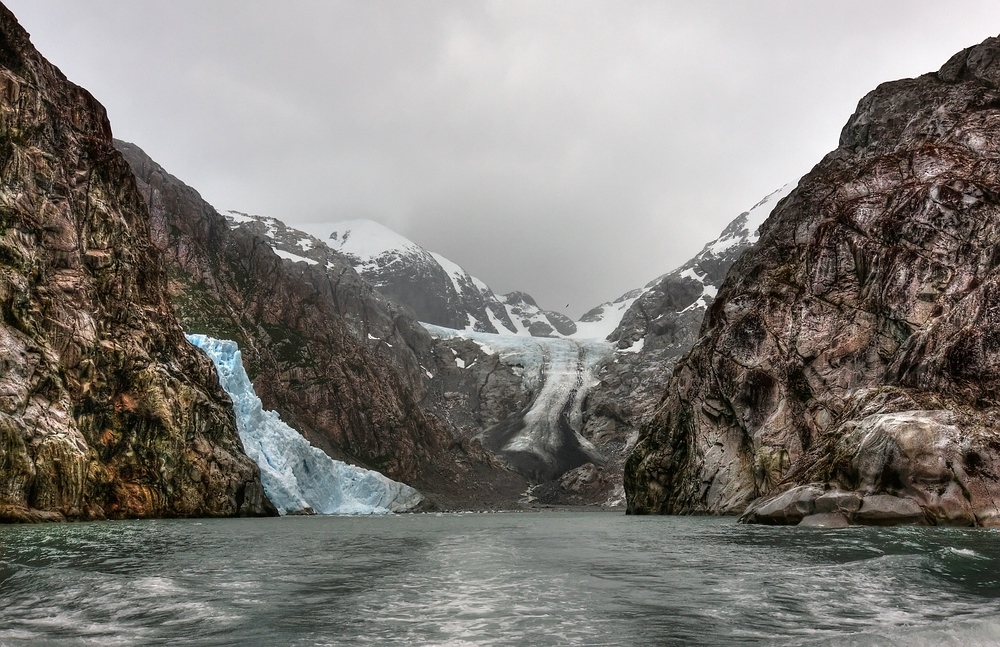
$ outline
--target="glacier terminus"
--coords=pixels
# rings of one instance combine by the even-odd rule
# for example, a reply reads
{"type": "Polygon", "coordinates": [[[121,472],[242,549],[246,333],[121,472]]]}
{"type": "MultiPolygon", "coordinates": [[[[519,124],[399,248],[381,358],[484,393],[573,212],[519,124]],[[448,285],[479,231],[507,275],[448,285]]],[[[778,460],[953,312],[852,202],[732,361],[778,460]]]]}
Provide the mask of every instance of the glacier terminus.
{"type": "Polygon", "coordinates": [[[423,501],[423,497],[416,489],[392,480],[377,472],[354,466],[331,458],[282,421],[276,412],[264,410],[243,365],[240,351],[236,342],[190,333],[186,338],[211,358],[216,367],[221,384],[232,400],[239,434],[247,454],[260,467],[262,484],[267,495],[282,515],[293,513],[344,514],[382,514],[412,510],[423,501]]]}

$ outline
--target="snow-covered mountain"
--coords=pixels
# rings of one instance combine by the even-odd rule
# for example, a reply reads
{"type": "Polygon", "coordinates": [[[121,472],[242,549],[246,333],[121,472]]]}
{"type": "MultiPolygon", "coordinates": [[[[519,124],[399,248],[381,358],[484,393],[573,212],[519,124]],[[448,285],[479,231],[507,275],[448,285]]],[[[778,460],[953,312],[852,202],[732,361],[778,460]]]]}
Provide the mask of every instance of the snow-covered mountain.
{"type": "Polygon", "coordinates": [[[527,293],[515,292],[500,297],[457,264],[372,221],[360,220],[330,224],[323,238],[291,228],[276,219],[233,212],[225,214],[233,226],[249,226],[266,236],[279,254],[286,259],[330,268],[348,263],[389,300],[411,309],[435,341],[424,358],[428,392],[422,403],[446,422],[456,436],[473,440],[500,457],[535,484],[534,495],[544,502],[603,503],[622,500],[622,464],[636,437],[637,425],[649,415],[676,361],[695,342],[702,319],[731,265],[758,240],[757,230],[780,199],[795,187],[792,183],[774,192],[740,215],[688,262],[615,300],[595,307],[575,322],[561,314],[541,309],[527,293]]]}
{"type": "Polygon", "coordinates": [[[742,254],[758,240],[758,230],[779,201],[792,191],[798,183],[792,182],[766,196],[751,208],[731,221],[718,238],[706,244],[700,252],[687,262],[674,270],[654,279],[641,289],[630,291],[613,302],[603,304],[585,314],[578,323],[578,328],[585,329],[583,324],[598,322],[605,326],[615,318],[608,313],[621,313],[616,326],[606,336],[621,349],[637,350],[650,337],[666,337],[667,342],[689,347],[694,339],[687,343],[687,338],[696,333],[705,311],[713,300],[730,267],[742,254]]]}
{"type": "Polygon", "coordinates": [[[288,226],[272,217],[229,211],[223,213],[233,226],[255,222],[280,256],[293,261],[328,265],[332,254],[340,254],[349,261],[357,272],[393,303],[409,308],[420,321],[458,330],[530,336],[568,336],[575,332],[574,322],[563,314],[539,308],[530,296],[520,291],[499,297],[483,282],[449,259],[427,250],[383,225],[370,220],[354,220],[313,227],[317,234],[322,226],[327,231],[322,238],[288,226]]]}

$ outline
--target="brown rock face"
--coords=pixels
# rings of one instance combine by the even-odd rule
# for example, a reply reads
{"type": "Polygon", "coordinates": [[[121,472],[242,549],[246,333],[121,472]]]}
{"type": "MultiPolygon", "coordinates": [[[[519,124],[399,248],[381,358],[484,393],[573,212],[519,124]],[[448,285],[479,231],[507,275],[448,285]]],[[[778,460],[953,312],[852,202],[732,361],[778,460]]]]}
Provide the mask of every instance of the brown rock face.
{"type": "Polygon", "coordinates": [[[272,509],[263,494],[256,466],[243,454],[228,397],[220,388],[211,363],[185,341],[167,300],[160,256],[150,242],[146,209],[126,163],[113,147],[110,127],[103,109],[87,92],[74,85],[36,51],[12,14],[0,5],[0,369],[0,520],[17,520],[263,514],[272,509]]]}
{"type": "Polygon", "coordinates": [[[149,208],[154,243],[165,253],[174,308],[186,331],[237,341],[257,393],[267,409],[278,411],[282,419],[334,458],[373,469],[414,487],[444,507],[489,507],[514,500],[526,487],[522,478],[506,469],[475,444],[452,435],[437,418],[420,408],[432,340],[418,323],[376,293],[339,254],[331,254],[322,266],[282,260],[270,247],[259,222],[231,229],[223,217],[194,190],[172,176],[132,144],[116,142],[133,171],[149,208]]]}
{"type": "MultiPolygon", "coordinates": [[[[664,400],[627,463],[625,475],[629,509],[633,513],[738,512],[759,497],[815,482],[821,490],[847,489],[865,496],[901,497],[918,504],[927,523],[996,523],[1000,437],[996,425],[1000,368],[1000,253],[1000,159],[997,154],[1000,137],[1000,39],[990,39],[955,56],[936,74],[884,84],[864,98],[842,132],[840,146],[821,161],[778,206],[762,229],[760,241],[733,266],[702,327],[701,339],[675,371],[664,400]]],[[[912,517],[909,506],[874,498],[851,517],[852,522],[879,523],[912,517]]]]}

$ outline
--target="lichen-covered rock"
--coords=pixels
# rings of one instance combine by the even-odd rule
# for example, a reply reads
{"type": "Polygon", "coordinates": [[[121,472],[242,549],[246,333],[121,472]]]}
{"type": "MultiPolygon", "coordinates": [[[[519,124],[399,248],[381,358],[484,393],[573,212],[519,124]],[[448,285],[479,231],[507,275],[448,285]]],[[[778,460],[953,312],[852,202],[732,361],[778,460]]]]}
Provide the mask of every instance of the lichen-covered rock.
{"type": "Polygon", "coordinates": [[[167,300],[160,255],[150,242],[147,211],[126,163],[113,147],[105,109],[84,90],[72,84],[36,51],[12,14],[0,5],[0,361],[0,520],[22,521],[59,519],[262,514],[274,511],[263,494],[257,468],[242,452],[230,404],[208,360],[186,342],[167,300]]]}
{"type": "Polygon", "coordinates": [[[996,476],[990,475],[1000,444],[996,424],[1000,362],[1000,255],[1000,159],[995,155],[1000,143],[1000,40],[992,38],[955,56],[937,73],[881,85],[862,100],[843,131],[839,147],[823,159],[778,206],[761,229],[761,240],[733,266],[703,324],[700,340],[675,371],[660,410],[645,429],[624,471],[629,509],[633,513],[741,512],[756,498],[817,481],[826,489],[837,486],[837,471],[880,463],[887,472],[876,485],[854,479],[865,496],[900,496],[918,504],[927,520],[934,523],[987,523],[996,513],[990,501],[996,476]],[[966,442],[974,443],[982,470],[974,480],[940,465],[960,466],[966,442]],[[944,490],[933,495],[920,485],[936,469],[944,490]],[[866,454],[877,436],[878,457],[866,454]],[[875,434],[863,443],[862,427],[875,434]]]}

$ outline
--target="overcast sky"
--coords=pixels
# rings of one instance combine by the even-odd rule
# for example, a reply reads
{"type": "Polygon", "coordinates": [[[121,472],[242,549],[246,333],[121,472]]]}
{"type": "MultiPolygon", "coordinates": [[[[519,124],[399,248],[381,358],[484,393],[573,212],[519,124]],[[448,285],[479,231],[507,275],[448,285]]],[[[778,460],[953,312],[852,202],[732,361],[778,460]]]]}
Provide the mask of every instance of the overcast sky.
{"type": "Polygon", "coordinates": [[[917,1],[590,2],[586,0],[477,2],[355,1],[6,0],[41,52],[106,105],[116,137],[134,142],[218,208],[265,214],[312,231],[320,223],[363,217],[378,221],[460,264],[500,293],[516,289],[532,293],[541,305],[575,316],[681,264],[760,198],[806,172],[837,144],[840,130],[862,96],[883,81],[935,71],[955,52],[1000,32],[1000,4],[995,2],[917,1]]]}

